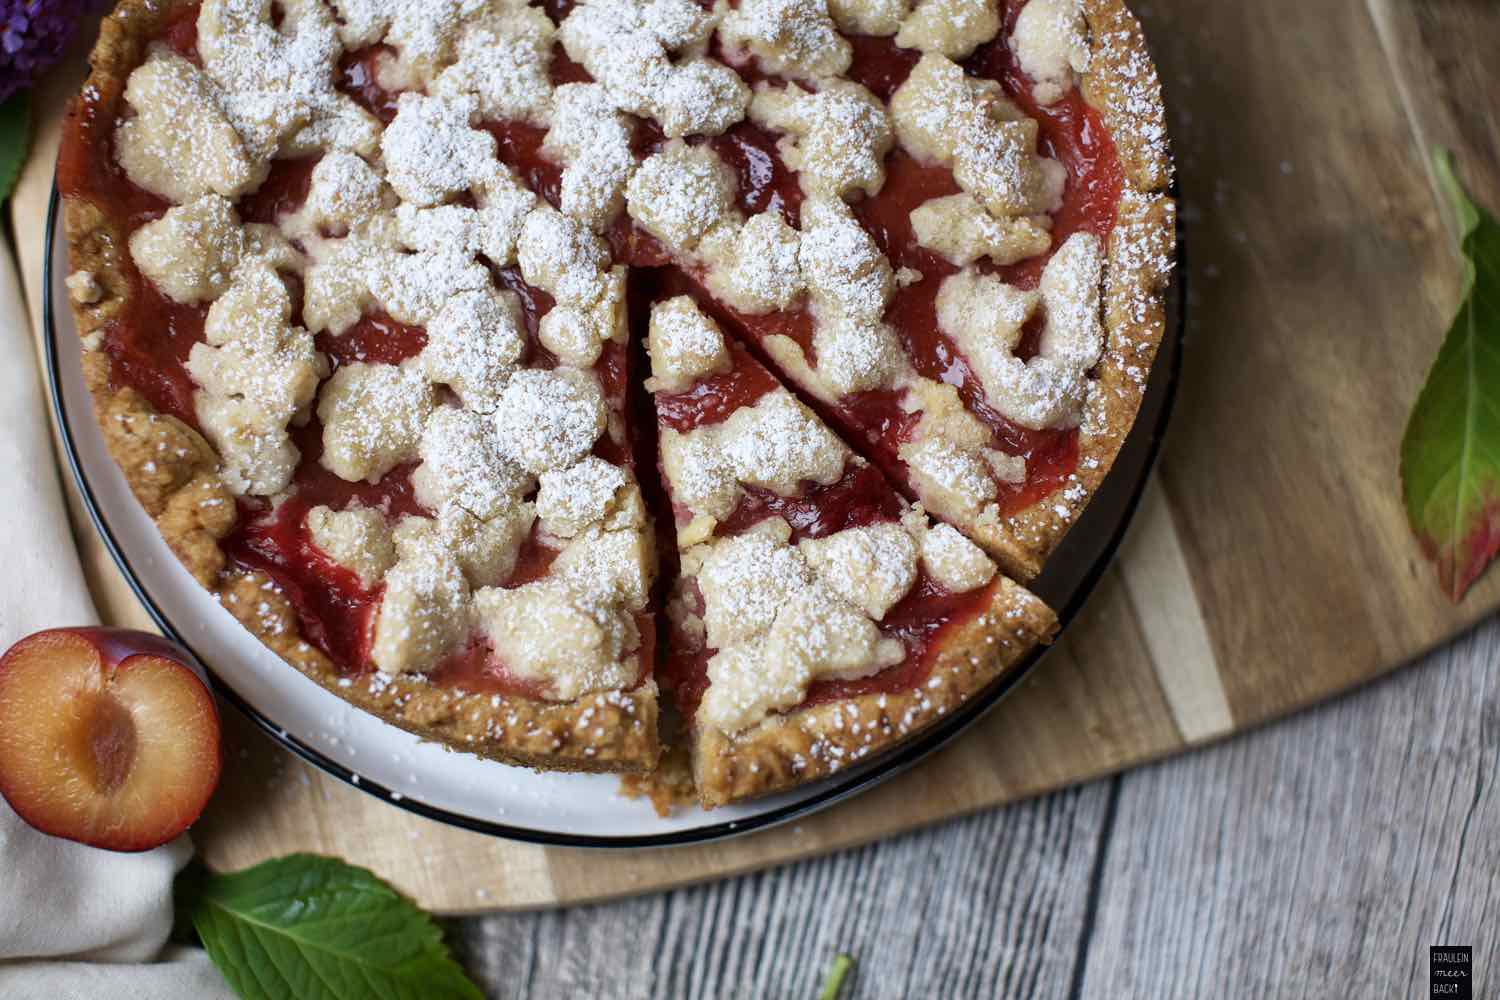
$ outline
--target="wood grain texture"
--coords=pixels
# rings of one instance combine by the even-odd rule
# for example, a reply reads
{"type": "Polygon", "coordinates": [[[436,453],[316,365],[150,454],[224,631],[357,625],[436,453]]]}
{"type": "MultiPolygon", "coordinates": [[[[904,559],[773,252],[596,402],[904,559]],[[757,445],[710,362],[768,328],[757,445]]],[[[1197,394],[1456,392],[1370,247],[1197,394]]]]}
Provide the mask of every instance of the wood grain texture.
{"type": "MultiPolygon", "coordinates": [[[[1475,955],[1474,997],[1500,994],[1500,888],[1500,799],[1493,788],[1500,757],[1500,623],[1492,622],[1427,663],[1356,696],[1226,747],[1135,772],[1123,780],[1117,820],[1105,848],[1095,929],[1084,950],[1083,997],[1228,996],[1416,996],[1428,994],[1428,946],[1439,944],[1471,945],[1475,955]]],[[[1500,208],[1500,125],[1493,96],[1500,91],[1500,67],[1492,56],[1500,31],[1500,7],[1488,2],[1369,0],[1367,12],[1411,132],[1412,173],[1426,170],[1432,145],[1452,147],[1478,201],[1500,208]]],[[[1424,251],[1415,286],[1434,300],[1442,318],[1453,308],[1448,252],[1435,245],[1424,251]]],[[[1413,240],[1423,247],[1450,236],[1425,224],[1413,240]]],[[[1380,582],[1350,575],[1349,582],[1378,600],[1380,582]]],[[[1430,569],[1417,564],[1410,580],[1432,590],[1430,569]]],[[[1426,361],[1415,358],[1414,377],[1425,372],[1426,361]]],[[[1330,571],[1350,573],[1347,559],[1330,571]]],[[[1446,329],[1442,321],[1419,331],[1446,329]]]]}
{"type": "Polygon", "coordinates": [[[1496,40],[1500,38],[1500,8],[1487,0],[1366,0],[1419,149],[1428,150],[1442,146],[1456,151],[1475,198],[1500,213],[1500,112],[1494,96],[1500,92],[1500,63],[1493,57],[1496,40]]]}
{"type": "MultiPolygon", "coordinates": [[[[1481,199],[1496,206],[1495,107],[1471,96],[1497,93],[1491,48],[1500,16],[1489,2],[1282,0],[1246,5],[1159,0],[1140,6],[1167,90],[1190,240],[1190,339],[1177,414],[1160,475],[1160,497],[1175,556],[1137,538],[1127,586],[1113,570],[1045,666],[962,741],[902,779],[798,827],[719,845],[621,856],[529,848],[481,838],[402,814],[288,758],[244,724],[233,727],[235,765],[199,830],[210,863],[234,868],[289,849],[326,850],[371,865],[429,906],[450,912],[595,899],[682,884],[833,851],[1161,757],[1222,732],[1224,711],[1241,730],[1391,670],[1500,606],[1500,574],[1490,574],[1458,608],[1446,603],[1406,529],[1396,485],[1396,449],[1404,417],[1454,307],[1458,272],[1426,175],[1428,142],[1450,143],[1481,199]],[[1199,608],[1204,626],[1188,642],[1165,642],[1159,620],[1188,605],[1199,608]],[[1193,646],[1212,655],[1218,690],[1192,690],[1206,668],[1193,646]],[[1188,679],[1169,702],[1159,678],[1188,679]]],[[[76,60],[38,95],[39,142],[13,202],[13,220],[34,317],[40,317],[41,246],[60,106],[80,77],[76,60]]],[[[81,553],[106,619],[139,622],[142,617],[84,520],[75,520],[81,553]]]]}
{"type": "Polygon", "coordinates": [[[607,905],[458,919],[449,925],[465,964],[493,998],[809,997],[827,959],[840,949],[857,955],[861,970],[845,1000],[1081,997],[1090,1000],[1152,1000],[1163,997],[1413,997],[1426,995],[1428,944],[1466,944],[1474,948],[1477,998],[1500,992],[1500,806],[1500,622],[1493,621],[1427,661],[1352,696],[1225,744],[1127,774],[822,859],[700,887],[607,905]]]}
{"type": "Polygon", "coordinates": [[[546,906],[557,901],[546,851],[540,847],[466,833],[382,803],[287,753],[239,713],[223,712],[226,744],[225,767],[212,806],[191,830],[205,860],[220,870],[232,870],[294,850],[311,850],[353,860],[385,876],[413,898],[447,909],[485,909],[501,901],[512,906],[546,906]]]}
{"type": "Polygon", "coordinates": [[[645,997],[730,999],[815,997],[827,964],[839,951],[854,950],[861,963],[843,999],[884,997],[1066,997],[1087,907],[1090,872],[1109,805],[1108,783],[1097,784],[958,822],[936,833],[893,839],[832,858],[804,862],[709,887],[699,887],[608,905],[537,914],[496,916],[464,922],[456,927],[461,958],[494,998],[590,997],[596,1000],[634,1000],[645,997]]]}
{"type": "Polygon", "coordinates": [[[1119,568],[1151,662],[1181,736],[1192,744],[1229,733],[1234,724],[1214,650],[1170,506],[1158,480],[1153,478],[1147,487],[1129,535],[1120,553],[1119,568]]]}
{"type": "Polygon", "coordinates": [[[1117,998],[1186,996],[1411,997],[1427,995],[1429,945],[1470,945],[1475,949],[1475,998],[1500,993],[1500,796],[1494,788],[1500,751],[1500,624],[1492,622],[1451,651],[1349,699],[1229,745],[1137,771],[1125,778],[1112,837],[1106,846],[1095,931],[1089,944],[1083,996],[1117,998]]]}
{"type": "MultiPolygon", "coordinates": [[[[1239,725],[1251,724],[1393,667],[1495,606],[1500,589],[1493,578],[1457,610],[1444,602],[1406,532],[1395,488],[1395,447],[1404,413],[1446,322],[1456,275],[1385,50],[1366,11],[1329,2],[1204,7],[1173,0],[1143,10],[1168,88],[1191,232],[1191,341],[1176,426],[1163,467],[1163,492],[1205,621],[1226,702],[1239,725]],[[1324,53],[1348,49],[1349,62],[1331,68],[1324,53]],[[1224,128],[1222,110],[1231,108],[1235,127],[1224,128]]],[[[552,850],[552,884],[559,900],[594,898],[689,881],[846,846],[1161,755],[1186,742],[1156,678],[1161,671],[1202,670],[1202,663],[1156,663],[1145,641],[1139,606],[1114,573],[1042,670],[966,740],[904,779],[791,831],[701,848],[634,855],[630,864],[597,863],[587,854],[552,850]]],[[[1222,728],[1213,720],[1195,723],[1190,737],[1206,738],[1222,728]]],[[[1134,583],[1137,594],[1150,594],[1150,578],[1134,583]]],[[[1162,591],[1181,587],[1180,579],[1162,578],[1162,591]]]]}
{"type": "Polygon", "coordinates": [[[1109,772],[1113,755],[1151,756],[1161,752],[1161,735],[1176,732],[1153,674],[1124,668],[1144,652],[1119,579],[1112,573],[1066,639],[1037,672],[970,733],[910,772],[834,809],[768,833],[703,846],[632,852],[621,858],[589,851],[550,849],[553,885],[560,901],[599,898],[703,880],[704,873],[731,874],[792,858],[807,857],[907,831],[940,817],[972,812],[983,803],[1027,797],[1068,782],[1068,765],[1091,766],[1090,776],[1109,772]],[[1072,732],[1091,741],[1087,757],[1062,760],[1047,752],[1062,732],[1072,732]]]}
{"type": "Polygon", "coordinates": [[[1470,600],[1455,608],[1440,592],[1407,531],[1397,482],[1397,451],[1406,414],[1452,315],[1458,275],[1390,65],[1366,6],[1326,0],[1204,5],[1172,0],[1149,5],[1148,29],[1166,84],[1190,232],[1190,342],[1173,435],[1161,468],[1236,722],[1242,726],[1283,713],[1395,666],[1490,610],[1500,592],[1500,574],[1487,577],[1470,600]]]}

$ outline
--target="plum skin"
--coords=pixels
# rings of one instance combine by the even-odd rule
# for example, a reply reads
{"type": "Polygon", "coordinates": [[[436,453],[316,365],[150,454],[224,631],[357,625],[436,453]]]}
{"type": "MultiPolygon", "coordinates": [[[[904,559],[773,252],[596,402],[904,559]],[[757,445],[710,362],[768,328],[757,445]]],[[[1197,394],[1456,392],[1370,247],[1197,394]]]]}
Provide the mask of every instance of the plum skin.
{"type": "Polygon", "coordinates": [[[0,731],[0,793],[28,824],[48,834],[115,851],[143,851],[172,840],[198,818],[217,784],[222,768],[219,716],[204,672],[188,652],[160,636],[116,627],[53,628],[21,639],[0,657],[0,722],[6,731],[0,731]]]}

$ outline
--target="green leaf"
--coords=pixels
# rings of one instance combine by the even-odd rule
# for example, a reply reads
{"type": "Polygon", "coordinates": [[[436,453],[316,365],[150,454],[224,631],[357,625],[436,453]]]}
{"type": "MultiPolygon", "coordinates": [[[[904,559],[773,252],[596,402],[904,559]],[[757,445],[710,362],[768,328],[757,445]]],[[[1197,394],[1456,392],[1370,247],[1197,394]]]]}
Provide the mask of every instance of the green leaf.
{"type": "Polygon", "coordinates": [[[847,976],[855,963],[851,955],[841,953],[835,956],[826,975],[823,987],[817,1000],[837,1000],[847,976]]]}
{"type": "Polygon", "coordinates": [[[331,858],[300,854],[266,862],[241,872],[204,878],[192,906],[192,920],[209,954],[235,991],[246,1000],[342,1000],[348,998],[387,1000],[455,998],[482,1000],[481,994],[448,954],[437,925],[423,912],[370,872],[331,858]]]}
{"type": "Polygon", "coordinates": [[[4,104],[0,104],[0,202],[4,202],[10,195],[17,181],[29,147],[30,129],[30,93],[24,91],[13,94],[4,104]]]}
{"type": "Polygon", "coordinates": [[[1435,562],[1440,585],[1453,601],[1459,600],[1500,549],[1500,222],[1469,199],[1454,173],[1448,152],[1440,150],[1434,156],[1437,175],[1452,200],[1459,223],[1464,272],[1461,305],[1411,413],[1401,448],[1401,474],[1404,498],[1411,527],[1429,559],[1435,562]]]}
{"type": "Polygon", "coordinates": [[[201,942],[193,925],[194,910],[197,902],[202,895],[205,882],[214,876],[199,859],[195,858],[177,874],[173,884],[173,901],[174,919],[169,938],[170,943],[191,947],[200,946],[201,942]]]}

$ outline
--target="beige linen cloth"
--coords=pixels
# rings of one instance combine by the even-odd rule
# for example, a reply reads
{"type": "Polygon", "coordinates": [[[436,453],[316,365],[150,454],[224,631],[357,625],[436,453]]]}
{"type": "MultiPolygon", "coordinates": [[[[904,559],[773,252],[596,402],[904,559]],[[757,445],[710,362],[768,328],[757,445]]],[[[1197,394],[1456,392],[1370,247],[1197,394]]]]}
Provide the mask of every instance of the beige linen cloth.
{"type": "MultiPolygon", "coordinates": [[[[201,949],[164,948],[173,921],[172,880],[193,853],[187,836],[156,850],[131,855],[104,851],[41,834],[29,827],[0,799],[0,997],[10,1000],[214,1000],[234,996],[201,949]]],[[[81,572],[56,471],[47,405],[33,357],[39,324],[41,245],[64,95],[77,88],[83,65],[81,50],[35,94],[36,143],[10,207],[17,247],[26,266],[25,293],[9,249],[0,241],[0,392],[0,549],[6,563],[0,584],[0,650],[29,633],[48,627],[95,624],[100,621],[81,572]]],[[[91,39],[96,32],[90,24],[80,34],[91,39]]]]}

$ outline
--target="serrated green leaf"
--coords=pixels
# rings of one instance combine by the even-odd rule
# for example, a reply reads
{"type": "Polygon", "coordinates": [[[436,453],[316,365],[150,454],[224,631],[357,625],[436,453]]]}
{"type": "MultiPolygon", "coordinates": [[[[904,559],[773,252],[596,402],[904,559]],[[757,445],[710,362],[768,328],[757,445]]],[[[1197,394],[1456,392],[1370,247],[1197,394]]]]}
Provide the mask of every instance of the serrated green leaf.
{"type": "Polygon", "coordinates": [[[10,195],[17,181],[29,147],[30,131],[30,92],[22,91],[14,94],[0,106],[0,203],[4,202],[10,195]]]}
{"type": "Polygon", "coordinates": [[[1411,527],[1428,557],[1435,562],[1440,585],[1457,602],[1500,550],[1500,222],[1469,198],[1455,175],[1446,150],[1434,154],[1437,173],[1452,200],[1459,223],[1464,272],[1461,305],[1411,413],[1401,447],[1401,474],[1404,498],[1411,527]]]}
{"type": "Polygon", "coordinates": [[[331,858],[300,854],[266,862],[236,874],[208,876],[202,883],[192,908],[192,920],[209,954],[235,991],[246,1000],[368,1000],[441,1000],[483,1000],[480,993],[449,955],[436,924],[423,912],[367,870],[331,858]]]}

